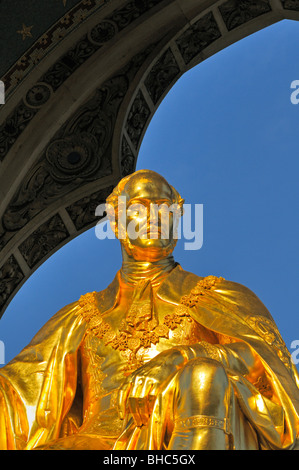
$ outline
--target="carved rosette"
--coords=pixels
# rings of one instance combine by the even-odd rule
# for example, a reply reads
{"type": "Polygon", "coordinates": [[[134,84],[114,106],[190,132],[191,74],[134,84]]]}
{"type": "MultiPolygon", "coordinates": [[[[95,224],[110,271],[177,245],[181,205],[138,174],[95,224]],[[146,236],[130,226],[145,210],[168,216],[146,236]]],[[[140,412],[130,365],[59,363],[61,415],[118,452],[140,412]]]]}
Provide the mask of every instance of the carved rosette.
{"type": "Polygon", "coordinates": [[[38,83],[32,87],[27,93],[24,101],[26,105],[32,108],[39,108],[45,104],[50,98],[52,93],[52,88],[48,85],[44,83],[38,83]]]}
{"type": "Polygon", "coordinates": [[[105,20],[96,25],[90,32],[88,35],[89,40],[93,43],[97,45],[102,45],[106,43],[112,39],[117,33],[118,29],[116,23],[112,22],[114,21],[105,20]]]}
{"type": "Polygon", "coordinates": [[[63,139],[56,140],[50,144],[46,151],[46,158],[50,165],[50,173],[53,179],[61,183],[66,183],[73,180],[78,179],[85,181],[92,178],[99,168],[101,164],[101,158],[99,154],[97,139],[92,134],[82,133],[83,134],[68,136],[63,139]]]}

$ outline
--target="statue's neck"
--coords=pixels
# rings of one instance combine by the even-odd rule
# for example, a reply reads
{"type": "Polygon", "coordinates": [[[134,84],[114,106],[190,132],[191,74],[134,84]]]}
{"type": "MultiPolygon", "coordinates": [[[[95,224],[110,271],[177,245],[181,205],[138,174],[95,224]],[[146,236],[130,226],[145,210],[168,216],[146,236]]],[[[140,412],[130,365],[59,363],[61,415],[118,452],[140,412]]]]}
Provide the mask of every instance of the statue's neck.
{"type": "Polygon", "coordinates": [[[167,275],[177,264],[171,254],[164,258],[160,260],[154,262],[144,261],[137,261],[132,257],[127,254],[125,250],[122,250],[123,259],[122,266],[120,272],[122,279],[128,284],[135,284],[141,281],[146,280],[151,280],[153,284],[159,284],[167,275]]]}

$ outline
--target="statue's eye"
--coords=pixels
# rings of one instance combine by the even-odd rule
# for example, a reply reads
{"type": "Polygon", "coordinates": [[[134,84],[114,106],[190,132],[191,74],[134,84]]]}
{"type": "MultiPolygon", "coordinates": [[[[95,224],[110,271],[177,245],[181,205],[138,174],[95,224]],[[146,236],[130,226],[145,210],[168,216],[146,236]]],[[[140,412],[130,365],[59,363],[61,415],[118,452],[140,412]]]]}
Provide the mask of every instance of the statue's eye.
{"type": "Polygon", "coordinates": [[[162,215],[163,212],[163,214],[167,213],[172,212],[169,205],[168,204],[164,204],[160,206],[159,211],[162,215]]]}
{"type": "Polygon", "coordinates": [[[127,215],[130,217],[137,217],[141,218],[146,217],[147,213],[147,208],[141,204],[133,204],[127,208],[127,215]]]}

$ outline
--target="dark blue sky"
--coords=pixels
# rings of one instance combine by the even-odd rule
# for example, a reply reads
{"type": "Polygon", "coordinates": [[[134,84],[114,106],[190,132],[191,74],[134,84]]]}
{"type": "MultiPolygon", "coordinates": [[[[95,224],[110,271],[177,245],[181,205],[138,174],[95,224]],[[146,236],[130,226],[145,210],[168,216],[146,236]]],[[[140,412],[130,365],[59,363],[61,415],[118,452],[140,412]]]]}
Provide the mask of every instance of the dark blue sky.
{"type": "MultiPolygon", "coordinates": [[[[244,284],[257,294],[272,314],[289,349],[292,341],[299,340],[298,282],[299,249],[298,193],[299,159],[298,152],[299,106],[291,103],[291,82],[299,79],[299,26],[297,22],[283,21],[240,41],[194,68],[183,76],[164,99],[149,126],[140,151],[137,169],[146,168],[159,172],[181,193],[187,203],[204,205],[204,241],[200,251],[185,251],[182,240],[174,251],[175,257],[185,269],[200,275],[214,274],[244,284]]],[[[84,293],[105,288],[113,278],[121,263],[119,243],[115,240],[97,240],[93,228],[71,242],[54,255],[34,273],[12,301],[0,322],[0,338],[5,344],[5,361],[9,361],[26,345],[41,326],[58,310],[84,293]]]]}

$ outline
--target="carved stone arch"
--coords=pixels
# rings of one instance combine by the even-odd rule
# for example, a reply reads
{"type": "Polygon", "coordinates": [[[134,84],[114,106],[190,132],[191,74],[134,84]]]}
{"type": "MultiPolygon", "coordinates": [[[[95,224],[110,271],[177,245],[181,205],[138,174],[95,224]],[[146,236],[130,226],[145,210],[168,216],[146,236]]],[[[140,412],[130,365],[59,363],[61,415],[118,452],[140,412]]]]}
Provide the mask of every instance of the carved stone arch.
{"type": "MultiPolygon", "coordinates": [[[[121,0],[109,2],[101,9],[95,8],[97,1],[80,1],[81,12],[88,5],[94,5],[95,11],[79,26],[63,41],[42,56],[35,68],[29,60],[40,51],[40,42],[28,52],[2,78],[6,86],[8,101],[0,110],[1,121],[0,126],[0,310],[2,314],[10,301],[29,276],[53,253],[66,243],[96,223],[95,209],[107,196],[122,177],[134,171],[142,138],[153,115],[166,94],[183,73],[234,42],[284,18],[299,19],[299,0],[241,0],[204,1],[198,0],[121,0]],[[16,81],[16,72],[21,68],[27,70],[22,80],[16,81]]],[[[62,18],[58,32],[64,23],[62,18]]]]}

